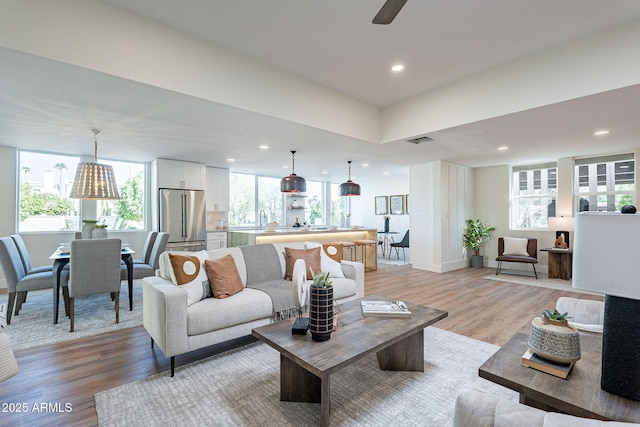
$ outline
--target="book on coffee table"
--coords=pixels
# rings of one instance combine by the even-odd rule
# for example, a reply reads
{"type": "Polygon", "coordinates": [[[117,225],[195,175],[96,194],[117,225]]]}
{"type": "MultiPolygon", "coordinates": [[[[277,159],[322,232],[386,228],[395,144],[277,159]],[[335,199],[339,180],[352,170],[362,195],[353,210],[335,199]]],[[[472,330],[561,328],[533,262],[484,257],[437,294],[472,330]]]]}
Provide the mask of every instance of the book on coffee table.
{"type": "Polygon", "coordinates": [[[366,317],[411,317],[411,312],[403,301],[361,301],[362,314],[366,317]]]}
{"type": "Polygon", "coordinates": [[[537,355],[528,349],[522,357],[521,365],[528,367],[553,375],[563,379],[567,378],[574,364],[573,362],[569,363],[561,363],[548,360],[537,355]]]}

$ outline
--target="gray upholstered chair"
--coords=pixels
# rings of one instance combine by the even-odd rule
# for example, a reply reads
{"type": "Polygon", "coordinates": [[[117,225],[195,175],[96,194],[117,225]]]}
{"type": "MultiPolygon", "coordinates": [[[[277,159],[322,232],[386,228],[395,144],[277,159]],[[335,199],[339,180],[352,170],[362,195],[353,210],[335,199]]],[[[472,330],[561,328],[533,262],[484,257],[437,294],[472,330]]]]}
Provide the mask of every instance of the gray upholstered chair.
{"type": "MultiPolygon", "coordinates": [[[[169,234],[165,232],[153,232],[157,234],[154,239],[147,258],[148,262],[144,263],[140,262],[140,260],[134,260],[133,267],[133,279],[140,279],[146,277],[155,275],[155,271],[159,268],[159,258],[161,253],[164,252],[169,236],[169,234]]],[[[125,265],[121,265],[121,280],[127,280],[127,270],[125,265]]],[[[143,247],[143,253],[146,251],[143,247]]]]}
{"type": "Polygon", "coordinates": [[[11,323],[12,310],[15,308],[15,315],[17,316],[26,297],[27,291],[52,288],[54,279],[51,271],[35,273],[27,275],[17,247],[14,240],[10,237],[4,237],[0,239],[0,264],[2,267],[7,285],[8,291],[7,324],[11,323]]]}
{"type": "Polygon", "coordinates": [[[121,239],[88,239],[71,241],[70,266],[68,274],[63,274],[61,281],[65,297],[68,301],[70,324],[70,332],[74,331],[75,318],[74,314],[75,298],[103,293],[110,293],[115,303],[116,323],[119,323],[119,298],[121,283],[120,275],[121,239]]]}
{"type": "Polygon", "coordinates": [[[48,272],[52,271],[53,265],[48,265],[36,267],[32,266],[29,254],[26,246],[22,238],[19,234],[15,234],[10,236],[14,241],[20,255],[23,266],[27,275],[37,273],[44,272],[48,272]]]}
{"type": "Polygon", "coordinates": [[[148,234],[141,252],[141,259],[137,259],[133,260],[133,264],[152,264],[150,261],[152,251],[158,232],[154,231],[150,231],[148,234]]]}

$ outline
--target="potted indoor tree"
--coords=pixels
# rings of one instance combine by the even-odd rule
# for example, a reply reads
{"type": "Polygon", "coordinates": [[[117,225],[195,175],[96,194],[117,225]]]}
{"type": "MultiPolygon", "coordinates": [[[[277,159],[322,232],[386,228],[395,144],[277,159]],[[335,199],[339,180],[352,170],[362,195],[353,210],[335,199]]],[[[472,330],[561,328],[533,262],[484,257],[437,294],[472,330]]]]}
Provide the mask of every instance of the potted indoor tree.
{"type": "Polygon", "coordinates": [[[491,233],[495,230],[495,227],[485,225],[478,219],[474,220],[470,219],[466,221],[466,228],[463,237],[464,247],[474,252],[471,258],[471,267],[478,268],[483,268],[483,257],[479,254],[480,247],[485,241],[491,239],[492,237],[491,233]]]}

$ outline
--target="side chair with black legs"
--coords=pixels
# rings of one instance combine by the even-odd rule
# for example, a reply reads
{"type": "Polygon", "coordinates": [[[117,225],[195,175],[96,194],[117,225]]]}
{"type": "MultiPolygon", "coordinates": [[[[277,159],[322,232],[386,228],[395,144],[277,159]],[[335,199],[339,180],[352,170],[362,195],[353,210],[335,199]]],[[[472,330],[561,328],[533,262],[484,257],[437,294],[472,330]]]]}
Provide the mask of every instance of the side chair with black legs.
{"type": "Polygon", "coordinates": [[[391,253],[391,249],[394,248],[396,252],[397,257],[399,260],[399,248],[402,248],[403,254],[403,260],[406,261],[406,259],[405,248],[409,248],[409,231],[408,229],[402,240],[403,241],[391,243],[389,246],[390,246],[388,259],[390,259],[391,253]]]}

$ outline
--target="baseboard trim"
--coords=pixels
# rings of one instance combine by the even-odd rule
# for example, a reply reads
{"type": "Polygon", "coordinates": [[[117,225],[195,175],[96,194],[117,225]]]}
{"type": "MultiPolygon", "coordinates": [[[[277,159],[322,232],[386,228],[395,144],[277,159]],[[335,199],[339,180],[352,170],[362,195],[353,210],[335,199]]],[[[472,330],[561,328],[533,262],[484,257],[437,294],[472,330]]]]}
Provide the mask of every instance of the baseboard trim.
{"type": "Polygon", "coordinates": [[[6,288],[0,288],[0,295],[4,295],[8,294],[8,289],[6,288]]]}

